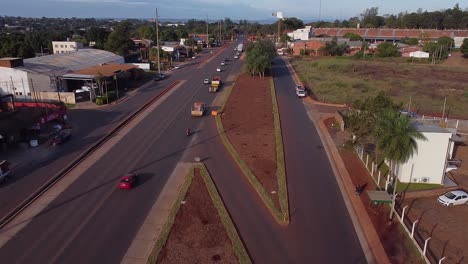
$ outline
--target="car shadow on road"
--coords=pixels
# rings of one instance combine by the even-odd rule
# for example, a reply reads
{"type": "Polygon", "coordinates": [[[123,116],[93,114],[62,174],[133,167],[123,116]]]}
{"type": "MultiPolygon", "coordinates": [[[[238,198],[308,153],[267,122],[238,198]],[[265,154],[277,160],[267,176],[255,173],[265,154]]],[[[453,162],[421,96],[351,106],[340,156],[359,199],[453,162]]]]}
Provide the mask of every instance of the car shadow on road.
{"type": "Polygon", "coordinates": [[[143,185],[147,182],[153,177],[156,175],[153,173],[149,173],[145,172],[143,173],[138,173],[137,176],[137,181],[134,187],[134,188],[138,188],[143,185]]]}

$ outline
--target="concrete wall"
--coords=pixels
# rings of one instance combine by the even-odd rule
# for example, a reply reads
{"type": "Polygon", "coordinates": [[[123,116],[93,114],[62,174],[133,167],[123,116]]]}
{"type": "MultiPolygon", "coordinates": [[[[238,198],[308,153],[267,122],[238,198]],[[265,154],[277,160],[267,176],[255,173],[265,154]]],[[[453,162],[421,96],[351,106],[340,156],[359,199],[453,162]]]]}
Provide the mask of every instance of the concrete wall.
{"type": "Polygon", "coordinates": [[[53,88],[52,86],[50,77],[47,75],[38,74],[34,73],[29,73],[28,75],[31,88],[31,92],[56,92],[55,85],[53,88]]]}
{"type": "Polygon", "coordinates": [[[441,184],[443,183],[444,169],[447,151],[449,144],[449,140],[453,134],[449,133],[435,133],[423,132],[422,134],[428,139],[425,141],[417,140],[418,150],[406,163],[398,165],[396,168],[396,174],[401,182],[413,182],[417,179],[418,182],[422,182],[422,177],[430,179],[425,183],[441,184]],[[414,164],[412,176],[411,173],[411,169],[414,164]]]}
{"type": "Polygon", "coordinates": [[[36,92],[32,94],[36,99],[43,100],[52,100],[61,101],[67,104],[74,104],[76,103],[75,98],[75,93],[71,92],[59,92],[61,93],[53,92],[36,92]]]}
{"type": "Polygon", "coordinates": [[[30,91],[29,86],[27,72],[14,68],[0,67],[0,94],[13,94],[16,96],[24,97],[25,95],[27,96],[30,91]]]}

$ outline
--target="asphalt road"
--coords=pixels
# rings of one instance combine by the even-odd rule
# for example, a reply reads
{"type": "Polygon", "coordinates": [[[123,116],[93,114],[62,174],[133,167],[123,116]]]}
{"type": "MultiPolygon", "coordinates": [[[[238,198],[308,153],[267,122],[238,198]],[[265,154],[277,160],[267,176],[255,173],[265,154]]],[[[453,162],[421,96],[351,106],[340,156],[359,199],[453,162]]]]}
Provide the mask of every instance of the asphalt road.
{"type": "MultiPolygon", "coordinates": [[[[0,249],[0,258],[2,263],[118,263],[125,253],[133,238],[171,172],[188,146],[190,138],[185,137],[185,128],[190,126],[196,135],[204,133],[202,124],[211,117],[195,118],[190,117],[190,107],[193,102],[200,100],[209,104],[216,96],[207,92],[208,87],[201,82],[215,73],[215,69],[224,57],[233,58],[233,44],[203,68],[195,70],[193,66],[182,67],[170,77],[171,81],[182,79],[188,80],[164,101],[104,156],[86,171],[64,192],[12,239],[0,249]],[[123,173],[135,172],[141,175],[137,188],[129,192],[117,190],[118,180],[123,173]]],[[[222,67],[227,70],[219,73],[224,80],[231,70],[239,71],[241,63],[231,60],[230,65],[222,67]]],[[[148,94],[142,91],[140,100],[134,99],[136,104],[143,104],[143,100],[149,99],[148,94]]],[[[132,108],[129,104],[121,106],[132,108]]]]}
{"type": "Polygon", "coordinates": [[[234,162],[226,152],[219,138],[214,121],[209,121],[206,127],[207,131],[197,139],[201,142],[192,151],[191,155],[201,157],[207,166],[249,253],[255,263],[346,263],[353,264],[367,263],[334,176],[322,144],[313,124],[309,119],[303,104],[295,95],[294,82],[283,62],[275,59],[273,72],[280,112],[285,152],[291,219],[289,226],[281,226],[277,224],[245,177],[234,162]]]}
{"type": "MultiPolygon", "coordinates": [[[[130,96],[124,102],[114,105],[92,109],[84,109],[76,108],[68,110],[69,123],[73,126],[72,139],[64,144],[59,146],[54,147],[43,145],[34,149],[20,150],[14,151],[14,158],[8,156],[8,153],[2,153],[1,158],[6,159],[15,163],[12,173],[13,177],[7,182],[0,184],[0,218],[2,218],[9,212],[23,201],[49,179],[105,135],[115,127],[127,116],[134,112],[151,98],[161,92],[166,87],[176,80],[181,78],[185,79],[185,73],[194,68],[193,65],[170,73],[170,77],[157,82],[151,81],[143,86],[130,96]]],[[[208,57],[210,54],[203,54],[196,59],[188,63],[189,65],[200,62],[204,57],[208,57]]]]}
{"type": "Polygon", "coordinates": [[[128,99],[123,103],[97,109],[68,109],[69,123],[73,126],[72,139],[62,145],[55,147],[44,145],[34,149],[20,150],[15,151],[13,159],[7,156],[5,158],[15,163],[12,171],[13,175],[11,179],[0,186],[0,219],[19,204],[35,190],[101,138],[105,135],[128,115],[133,112],[146,101],[151,97],[161,92],[173,79],[167,79],[161,82],[151,82],[128,99]]]}

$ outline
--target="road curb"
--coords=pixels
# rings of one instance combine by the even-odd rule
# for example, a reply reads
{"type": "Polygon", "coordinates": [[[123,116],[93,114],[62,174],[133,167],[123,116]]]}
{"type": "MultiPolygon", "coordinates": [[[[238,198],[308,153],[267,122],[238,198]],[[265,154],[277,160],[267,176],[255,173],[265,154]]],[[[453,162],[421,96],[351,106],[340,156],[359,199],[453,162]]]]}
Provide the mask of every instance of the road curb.
{"type": "Polygon", "coordinates": [[[44,184],[38,188],[35,192],[28,197],[15,208],[4,216],[0,221],[0,230],[5,226],[38,198],[66,175],[77,166],[90,155],[98,149],[114,135],[134,119],[146,109],[174,87],[181,81],[177,80],[167,87],[160,93],[156,95],[152,98],[140,108],[126,118],[115,127],[111,131],[92,146],[86,150],[64,168],[56,174],[49,180],[44,184]]]}

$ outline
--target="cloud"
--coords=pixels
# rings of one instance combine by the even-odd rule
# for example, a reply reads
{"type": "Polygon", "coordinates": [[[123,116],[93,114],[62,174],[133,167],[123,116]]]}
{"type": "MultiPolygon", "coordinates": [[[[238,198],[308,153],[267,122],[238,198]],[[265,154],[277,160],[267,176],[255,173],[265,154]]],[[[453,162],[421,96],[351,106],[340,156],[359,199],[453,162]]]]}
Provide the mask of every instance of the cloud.
{"type": "Polygon", "coordinates": [[[78,3],[99,4],[113,4],[132,5],[149,5],[154,3],[148,2],[137,1],[127,0],[51,0],[51,1],[55,2],[59,2],[78,3]]]}

